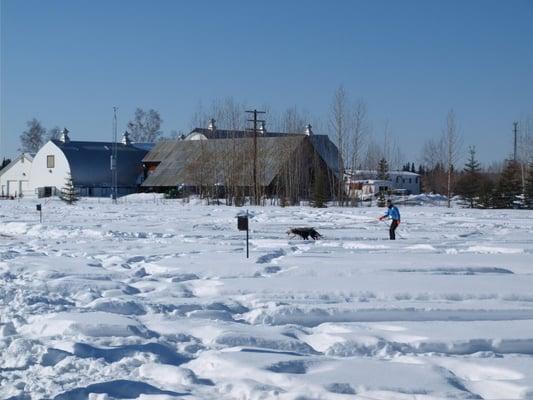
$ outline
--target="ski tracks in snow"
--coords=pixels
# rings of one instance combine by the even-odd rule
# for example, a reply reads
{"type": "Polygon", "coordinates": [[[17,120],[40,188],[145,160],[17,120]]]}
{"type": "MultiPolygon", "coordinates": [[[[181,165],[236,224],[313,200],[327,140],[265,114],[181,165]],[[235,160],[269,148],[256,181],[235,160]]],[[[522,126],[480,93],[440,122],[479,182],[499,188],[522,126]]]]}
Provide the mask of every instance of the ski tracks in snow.
{"type": "MultiPolygon", "coordinates": [[[[531,225],[533,218],[513,211],[498,213],[499,223],[487,211],[453,210],[441,217],[439,208],[403,208],[402,241],[386,241],[386,227],[373,221],[378,209],[260,208],[251,212],[251,259],[244,258],[244,236],[235,230],[234,208],[181,205],[176,202],[147,204],[128,202],[122,212],[110,204],[82,200],[74,217],[63,204],[49,203],[58,215],[42,226],[8,208],[2,215],[0,234],[1,316],[0,325],[0,398],[65,399],[88,398],[89,394],[125,398],[159,396],[197,398],[378,398],[531,398],[533,394],[533,309],[531,259],[533,252],[531,225]],[[296,225],[315,226],[326,238],[317,242],[287,239],[286,228],[296,225]]],[[[22,201],[15,210],[26,207],[22,201]]]]}

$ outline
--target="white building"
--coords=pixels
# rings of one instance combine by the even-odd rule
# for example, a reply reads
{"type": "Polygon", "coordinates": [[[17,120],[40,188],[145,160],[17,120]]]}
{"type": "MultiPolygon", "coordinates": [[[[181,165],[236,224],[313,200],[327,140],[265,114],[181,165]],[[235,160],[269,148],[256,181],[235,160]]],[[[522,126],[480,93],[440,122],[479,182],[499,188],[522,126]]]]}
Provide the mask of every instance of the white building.
{"type": "Polygon", "coordinates": [[[29,186],[29,182],[33,158],[29,153],[23,153],[0,171],[0,197],[21,197],[32,193],[29,186]]]}
{"type": "Polygon", "coordinates": [[[392,192],[399,194],[420,194],[421,189],[421,178],[419,174],[406,171],[388,171],[388,180],[377,180],[378,172],[369,170],[358,170],[353,173],[347,170],[345,177],[346,191],[349,197],[356,197],[362,199],[369,199],[378,195],[379,191],[392,192]]]}
{"type": "Polygon", "coordinates": [[[33,193],[40,197],[56,196],[65,185],[67,178],[71,176],[75,187],[81,196],[108,197],[112,192],[112,182],[111,159],[114,145],[117,145],[117,183],[119,196],[136,192],[143,178],[142,159],[153,145],[131,143],[126,132],[121,143],[78,141],[71,141],[68,135],[68,130],[64,129],[60,140],[51,140],[42,147],[35,156],[33,161],[29,186],[33,193]]]}

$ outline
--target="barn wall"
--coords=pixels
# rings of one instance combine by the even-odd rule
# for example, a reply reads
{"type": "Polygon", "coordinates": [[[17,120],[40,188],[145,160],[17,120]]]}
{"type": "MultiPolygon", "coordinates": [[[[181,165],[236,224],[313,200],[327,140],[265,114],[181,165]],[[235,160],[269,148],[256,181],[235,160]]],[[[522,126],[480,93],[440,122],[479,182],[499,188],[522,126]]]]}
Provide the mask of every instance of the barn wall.
{"type": "Polygon", "coordinates": [[[30,182],[29,186],[31,191],[36,194],[39,188],[50,187],[56,188],[58,190],[65,186],[66,180],[70,172],[70,166],[67,159],[62,151],[53,142],[48,142],[41,148],[35,156],[32,165],[30,182]],[[47,155],[54,155],[55,159],[55,164],[54,168],[47,168],[47,155]]]}

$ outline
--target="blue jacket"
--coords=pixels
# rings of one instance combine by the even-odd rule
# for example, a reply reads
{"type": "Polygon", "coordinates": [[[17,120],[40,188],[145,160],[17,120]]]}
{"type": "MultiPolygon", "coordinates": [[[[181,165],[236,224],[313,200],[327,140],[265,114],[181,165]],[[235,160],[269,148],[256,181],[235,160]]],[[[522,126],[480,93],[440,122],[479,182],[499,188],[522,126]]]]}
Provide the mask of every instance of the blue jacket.
{"type": "Polygon", "coordinates": [[[393,220],[398,220],[398,222],[401,218],[400,217],[400,213],[397,207],[395,206],[390,207],[392,208],[388,208],[387,212],[385,213],[384,217],[388,217],[393,220]]]}

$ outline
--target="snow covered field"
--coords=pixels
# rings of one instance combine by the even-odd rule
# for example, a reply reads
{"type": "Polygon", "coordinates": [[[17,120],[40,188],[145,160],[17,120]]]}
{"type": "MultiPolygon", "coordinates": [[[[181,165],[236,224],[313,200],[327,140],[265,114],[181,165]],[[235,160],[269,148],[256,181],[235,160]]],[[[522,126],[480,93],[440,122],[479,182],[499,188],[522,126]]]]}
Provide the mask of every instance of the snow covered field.
{"type": "Polygon", "coordinates": [[[433,399],[437,398],[484,399],[533,399],[533,213],[529,211],[470,210],[435,207],[403,207],[397,242],[387,241],[387,227],[376,219],[383,211],[376,208],[251,208],[251,259],[245,259],[244,233],[236,230],[236,215],[244,209],[184,204],[180,201],[161,201],[150,195],[130,198],[114,206],[107,200],[84,200],[72,207],[53,200],[43,206],[45,223],[39,224],[34,200],[0,201],[0,399],[100,399],[123,398],[162,399],[178,398],[199,399],[433,399]],[[316,242],[288,238],[285,231],[293,226],[314,226],[325,238],[316,242]]]}

